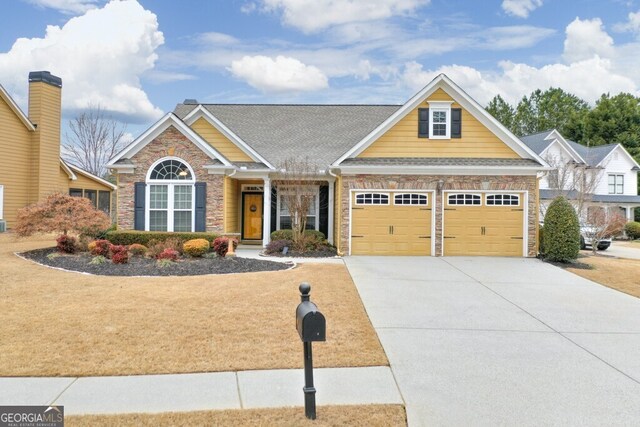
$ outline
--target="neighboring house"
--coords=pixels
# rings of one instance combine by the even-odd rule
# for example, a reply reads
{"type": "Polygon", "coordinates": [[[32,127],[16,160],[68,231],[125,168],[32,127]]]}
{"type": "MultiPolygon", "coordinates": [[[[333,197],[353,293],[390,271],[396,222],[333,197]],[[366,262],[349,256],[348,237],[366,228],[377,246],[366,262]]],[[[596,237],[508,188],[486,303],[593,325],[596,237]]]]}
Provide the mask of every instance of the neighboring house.
{"type": "Polygon", "coordinates": [[[270,232],[289,226],[291,219],[282,195],[292,190],[285,185],[273,185],[283,162],[290,159],[308,159],[317,165],[317,173],[308,177],[317,185],[312,195],[314,201],[308,213],[308,227],[322,231],[343,254],[416,255],[470,255],[535,256],[537,252],[538,203],[537,173],[548,168],[544,161],[496,120],[445,75],[440,75],[403,105],[233,105],[203,104],[187,99],[146,131],[110,161],[108,167],[117,173],[118,199],[118,226],[123,229],[185,231],[209,231],[239,236],[245,242],[268,244],[270,232]]]}
{"type": "Polygon", "coordinates": [[[611,144],[592,147],[587,147],[565,138],[556,130],[550,130],[522,137],[522,141],[555,169],[541,179],[540,188],[541,209],[543,214],[551,200],[562,193],[576,204],[582,201],[584,205],[581,214],[583,221],[587,218],[589,209],[600,207],[620,209],[628,221],[634,221],[634,208],[640,207],[640,197],[637,190],[637,181],[640,168],[638,164],[621,144],[611,144]]]}
{"type": "Polygon", "coordinates": [[[62,83],[61,79],[45,71],[29,73],[29,116],[24,114],[2,86],[0,86],[0,152],[6,166],[0,170],[0,220],[10,228],[14,223],[19,209],[36,202],[53,192],[62,192],[90,198],[95,206],[110,213],[111,195],[116,186],[104,180],[65,162],[60,157],[61,91],[62,83]]]}

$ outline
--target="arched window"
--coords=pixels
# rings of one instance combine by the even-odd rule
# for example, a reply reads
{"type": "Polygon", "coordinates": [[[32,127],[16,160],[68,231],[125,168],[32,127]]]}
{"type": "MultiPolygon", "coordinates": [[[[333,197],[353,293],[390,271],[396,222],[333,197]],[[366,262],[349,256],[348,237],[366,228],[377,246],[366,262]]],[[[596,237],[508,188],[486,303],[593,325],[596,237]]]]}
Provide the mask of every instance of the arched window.
{"type": "Polygon", "coordinates": [[[190,166],[182,160],[177,158],[163,158],[152,165],[148,172],[147,177],[148,190],[147,195],[147,213],[145,217],[147,222],[145,228],[150,231],[160,231],[189,232],[194,231],[195,176],[190,166]]]}

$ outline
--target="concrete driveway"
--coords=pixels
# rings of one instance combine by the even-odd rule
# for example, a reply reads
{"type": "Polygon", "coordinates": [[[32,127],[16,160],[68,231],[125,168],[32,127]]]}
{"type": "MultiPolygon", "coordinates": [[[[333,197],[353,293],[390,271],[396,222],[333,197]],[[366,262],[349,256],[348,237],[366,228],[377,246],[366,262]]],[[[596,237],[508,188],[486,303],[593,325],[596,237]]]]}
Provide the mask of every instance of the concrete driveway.
{"type": "Polygon", "coordinates": [[[392,370],[405,401],[410,425],[640,425],[640,299],[604,287],[534,259],[465,257],[448,258],[414,257],[347,257],[345,261],[390,361],[392,370]]]}
{"type": "Polygon", "coordinates": [[[640,245],[633,244],[633,246],[629,243],[617,241],[613,241],[610,247],[605,251],[599,252],[604,255],[614,256],[621,258],[636,259],[640,260],[640,245]]]}

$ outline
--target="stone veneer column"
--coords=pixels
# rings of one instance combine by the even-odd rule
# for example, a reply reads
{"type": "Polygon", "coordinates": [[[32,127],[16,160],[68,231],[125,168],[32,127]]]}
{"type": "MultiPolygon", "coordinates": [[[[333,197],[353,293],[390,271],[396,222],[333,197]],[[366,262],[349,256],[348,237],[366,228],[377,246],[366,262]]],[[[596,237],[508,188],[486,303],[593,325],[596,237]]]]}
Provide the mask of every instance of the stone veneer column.
{"type": "Polygon", "coordinates": [[[262,179],[264,183],[263,190],[263,203],[264,201],[263,210],[263,246],[266,247],[270,240],[271,218],[271,187],[270,178],[266,177],[262,179]]]}

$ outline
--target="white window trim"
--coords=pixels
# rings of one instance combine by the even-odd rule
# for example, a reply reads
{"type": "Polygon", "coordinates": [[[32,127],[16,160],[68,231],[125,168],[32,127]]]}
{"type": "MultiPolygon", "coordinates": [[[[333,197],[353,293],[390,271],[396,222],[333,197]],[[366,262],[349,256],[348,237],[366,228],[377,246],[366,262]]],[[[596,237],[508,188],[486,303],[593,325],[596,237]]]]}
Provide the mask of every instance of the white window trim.
{"type": "Polygon", "coordinates": [[[451,139],[451,105],[454,101],[428,101],[429,107],[429,139],[451,139]],[[443,110],[446,114],[446,130],[445,135],[434,135],[433,132],[434,121],[433,118],[434,112],[443,112],[443,110]]]}
{"type": "Polygon", "coordinates": [[[491,207],[496,207],[494,206],[503,207],[509,207],[520,206],[521,200],[520,194],[516,193],[510,194],[512,193],[486,193],[485,196],[485,205],[491,207]],[[504,196],[509,196],[516,197],[518,202],[516,205],[512,204],[508,204],[508,205],[503,204],[504,200],[504,196]],[[501,199],[501,204],[489,204],[487,198],[491,196],[502,196],[503,198],[501,199]]]}
{"type": "Polygon", "coordinates": [[[3,219],[3,211],[4,193],[4,186],[2,185],[0,185],[0,219],[3,219]]]}
{"type": "Polygon", "coordinates": [[[368,191],[364,192],[359,192],[355,193],[354,200],[354,204],[357,206],[388,206],[392,203],[390,201],[392,197],[391,198],[391,193],[382,192],[376,191],[368,191]],[[387,203],[372,204],[366,203],[359,203],[357,200],[358,195],[365,195],[367,194],[378,194],[387,196],[387,203]]]}
{"type": "Polygon", "coordinates": [[[615,195],[621,195],[625,194],[624,192],[625,178],[625,174],[623,173],[618,172],[614,172],[612,173],[608,173],[608,177],[607,186],[608,194],[615,195]],[[614,177],[614,192],[610,192],[609,186],[611,185],[609,182],[610,177],[614,177]],[[618,183],[619,178],[621,178],[622,191],[620,192],[619,193],[617,189],[619,184],[618,183]]]}
{"type": "Polygon", "coordinates": [[[395,193],[393,196],[393,205],[402,206],[428,206],[429,202],[429,197],[427,193],[418,193],[405,192],[401,193],[395,193]],[[401,203],[396,203],[396,196],[401,195],[415,195],[413,194],[417,194],[417,195],[426,197],[426,202],[425,204],[401,203]]]}
{"type": "MultiPolygon", "coordinates": [[[[276,230],[280,230],[281,215],[280,214],[281,200],[281,196],[287,194],[287,190],[291,189],[291,186],[279,186],[277,189],[276,217],[276,230]]],[[[311,194],[315,196],[316,203],[315,203],[315,230],[318,231],[319,229],[319,218],[320,214],[319,207],[319,185],[314,186],[309,186],[309,188],[315,188],[311,194]]],[[[309,216],[314,216],[314,215],[306,215],[309,216]]]]}
{"type": "MultiPolygon", "coordinates": [[[[158,160],[151,165],[147,172],[146,180],[145,203],[145,230],[150,231],[150,202],[150,189],[151,185],[166,185],[168,193],[167,196],[167,232],[174,232],[174,201],[174,186],[189,185],[192,187],[191,194],[191,232],[195,231],[195,185],[196,179],[195,174],[191,166],[183,159],[177,157],[169,156],[158,160]],[[167,160],[176,160],[181,162],[188,167],[192,178],[189,180],[166,180],[150,179],[151,173],[156,166],[167,160]]],[[[186,211],[186,209],[177,209],[177,211],[186,211]]],[[[161,209],[152,209],[156,211],[161,209]]]]}

